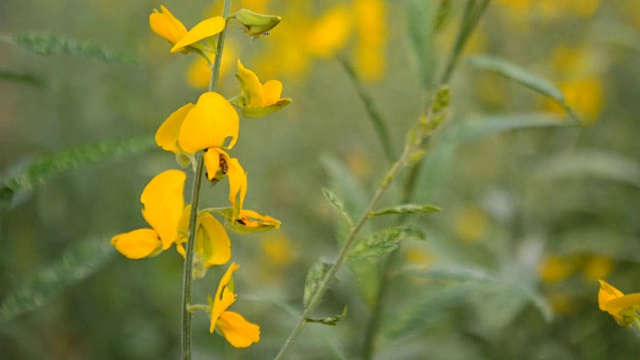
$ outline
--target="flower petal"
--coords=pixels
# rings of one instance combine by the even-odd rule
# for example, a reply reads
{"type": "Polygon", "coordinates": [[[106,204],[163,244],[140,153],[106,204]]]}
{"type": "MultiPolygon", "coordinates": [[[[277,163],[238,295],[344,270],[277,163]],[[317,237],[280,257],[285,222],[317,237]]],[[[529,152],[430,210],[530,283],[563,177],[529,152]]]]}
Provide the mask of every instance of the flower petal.
{"type": "Polygon", "coordinates": [[[183,195],[186,176],[184,172],[177,170],[167,170],[154,177],[145,188],[140,199],[144,207],[142,214],[145,219],[158,234],[162,242],[162,247],[165,251],[175,240],[178,232],[178,228],[182,215],[184,207],[184,200],[183,195]]]}
{"type": "Polygon", "coordinates": [[[621,320],[623,314],[621,314],[622,311],[628,308],[640,306],[640,293],[634,293],[613,299],[605,303],[601,308],[604,311],[606,311],[616,318],[621,320]]]}
{"type": "Polygon", "coordinates": [[[178,139],[180,128],[185,118],[189,112],[194,106],[192,103],[188,103],[171,114],[161,125],[158,129],[155,136],[156,144],[164,150],[172,152],[180,155],[181,151],[178,145],[178,139]]]}
{"type": "Polygon", "coordinates": [[[203,156],[204,164],[206,171],[207,179],[211,181],[217,179],[217,175],[220,167],[221,161],[221,156],[216,148],[211,148],[205,152],[203,156]]]}
{"type": "Polygon", "coordinates": [[[243,206],[244,199],[247,191],[247,177],[245,172],[239,162],[236,158],[227,159],[227,176],[229,180],[230,191],[229,194],[229,200],[233,207],[233,217],[235,220],[243,206]]]}
{"type": "Polygon", "coordinates": [[[605,304],[614,299],[624,296],[624,294],[620,291],[605,281],[603,280],[599,280],[600,288],[598,295],[598,301],[600,310],[607,311],[605,308],[605,304]]]}
{"type": "Polygon", "coordinates": [[[252,108],[246,107],[240,109],[242,114],[246,118],[254,118],[263,117],[271,114],[285,107],[290,104],[292,100],[289,98],[280,99],[275,103],[265,107],[252,108]]]}
{"type": "Polygon", "coordinates": [[[277,102],[280,98],[282,92],[283,86],[281,82],[277,80],[270,80],[265,82],[263,86],[265,102],[265,106],[268,106],[277,102]]]}
{"type": "Polygon", "coordinates": [[[221,331],[227,341],[233,346],[237,348],[245,348],[250,346],[254,343],[258,343],[260,340],[260,329],[258,325],[249,322],[240,314],[235,312],[227,311],[228,312],[223,312],[217,322],[218,329],[221,331]]]}
{"type": "Polygon", "coordinates": [[[181,148],[188,153],[195,153],[196,151],[214,147],[224,147],[224,143],[227,138],[231,138],[229,145],[225,147],[230,149],[236,144],[239,127],[239,117],[232,105],[221,95],[215,92],[207,92],[200,96],[196,105],[186,116],[181,127],[178,141],[181,148]]]}
{"type": "Polygon", "coordinates": [[[174,53],[182,51],[186,47],[194,44],[200,41],[220,33],[225,28],[226,22],[223,17],[217,16],[202,21],[195,26],[190,30],[180,39],[175,44],[170,53],[174,53]]]}
{"type": "Polygon", "coordinates": [[[235,302],[236,296],[228,286],[233,274],[240,266],[233,262],[228,268],[226,272],[221,279],[218,286],[212,306],[211,313],[210,333],[214,331],[216,323],[219,317],[229,306],[235,302]]]}
{"type": "Polygon", "coordinates": [[[196,241],[196,254],[203,256],[205,269],[215,265],[221,265],[227,263],[231,256],[231,243],[229,237],[224,228],[210,213],[205,213],[199,216],[199,227],[198,238],[196,241]]]}
{"type": "Polygon", "coordinates": [[[173,15],[165,6],[161,6],[161,12],[154,11],[149,17],[150,26],[153,32],[169,41],[172,45],[177,42],[187,34],[187,28],[176,18],[173,15]]]}
{"type": "Polygon", "coordinates": [[[229,230],[243,234],[260,232],[275,229],[279,229],[281,222],[274,218],[269,216],[264,216],[252,210],[246,210],[242,209],[236,219],[227,223],[229,230]]]}
{"type": "Polygon", "coordinates": [[[244,106],[252,108],[261,107],[265,107],[265,97],[263,87],[256,74],[252,71],[245,68],[238,58],[238,70],[236,76],[240,82],[242,95],[244,98],[244,106]]]}
{"type": "Polygon", "coordinates": [[[111,243],[116,249],[119,252],[128,258],[133,259],[139,259],[156,255],[162,251],[162,243],[159,238],[157,232],[151,229],[139,229],[126,233],[117,235],[112,238],[111,243]]]}

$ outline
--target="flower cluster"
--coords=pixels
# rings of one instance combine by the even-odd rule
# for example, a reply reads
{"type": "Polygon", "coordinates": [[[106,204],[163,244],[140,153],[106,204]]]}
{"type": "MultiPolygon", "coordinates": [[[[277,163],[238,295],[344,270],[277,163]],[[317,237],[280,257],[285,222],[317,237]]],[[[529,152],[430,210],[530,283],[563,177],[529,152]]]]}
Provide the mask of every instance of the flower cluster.
{"type": "MultiPolygon", "coordinates": [[[[161,124],[155,135],[157,145],[167,151],[175,154],[179,163],[185,168],[190,164],[196,169],[200,157],[206,171],[206,178],[214,185],[227,177],[229,184],[229,207],[201,210],[197,212],[193,250],[193,277],[202,279],[209,267],[226,264],[231,258],[231,242],[226,230],[238,233],[251,233],[280,228],[280,221],[244,208],[244,201],[247,191],[247,176],[238,159],[231,157],[228,153],[238,141],[240,118],[234,104],[245,118],[253,118],[265,116],[283,108],[292,101],[287,98],[281,98],[282,84],[274,79],[261,84],[256,75],[238,60],[238,78],[242,92],[230,101],[216,91],[207,91],[200,96],[195,104],[189,103],[176,110],[161,124]],[[220,216],[224,221],[224,226],[214,215],[220,216]]],[[[177,252],[186,258],[187,246],[190,236],[191,205],[186,204],[183,196],[186,174],[179,170],[167,170],[157,175],[148,184],[141,194],[142,214],[149,227],[114,236],[111,241],[116,250],[128,258],[137,259],[155,256],[175,244],[177,252]]],[[[212,65],[210,56],[217,52],[220,35],[232,19],[239,21],[249,35],[258,36],[268,31],[280,22],[280,17],[257,14],[243,9],[227,17],[215,16],[204,20],[189,30],[162,5],[160,11],[155,10],[149,17],[151,29],[171,44],[171,53],[196,53],[212,65]]],[[[221,280],[214,299],[210,299],[207,309],[211,316],[211,333],[217,328],[234,347],[247,347],[259,341],[259,327],[247,321],[239,314],[227,310],[237,297],[233,290],[232,274],[240,267],[233,262],[221,280]]]]}

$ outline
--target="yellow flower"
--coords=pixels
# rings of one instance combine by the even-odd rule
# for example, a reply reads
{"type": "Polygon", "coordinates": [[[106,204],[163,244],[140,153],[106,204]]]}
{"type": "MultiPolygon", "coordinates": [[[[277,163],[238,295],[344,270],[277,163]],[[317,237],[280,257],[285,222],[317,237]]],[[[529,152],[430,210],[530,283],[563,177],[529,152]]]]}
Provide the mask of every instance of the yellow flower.
{"type": "Polygon", "coordinates": [[[575,272],[577,266],[576,259],[571,257],[564,257],[553,255],[546,258],[539,269],[539,274],[543,282],[550,283],[554,283],[559,282],[568,278],[575,272]]]}
{"type": "Polygon", "coordinates": [[[618,324],[622,326],[629,327],[638,321],[640,314],[640,293],[625,295],[620,291],[603,280],[599,280],[600,288],[598,295],[598,301],[600,310],[607,312],[612,315],[618,324]]]}
{"type": "Polygon", "coordinates": [[[279,229],[281,222],[273,217],[262,215],[254,211],[235,207],[230,209],[228,208],[210,209],[225,218],[225,227],[230,230],[236,233],[243,234],[256,233],[275,229],[279,229]]]}
{"type": "Polygon", "coordinates": [[[388,33],[386,16],[387,12],[385,2],[380,0],[356,0],[353,5],[354,18],[356,22],[355,26],[358,34],[357,38],[358,40],[355,50],[355,66],[359,70],[359,74],[365,81],[378,81],[383,77],[386,65],[386,60],[385,51],[388,33]]]}
{"type": "Polygon", "coordinates": [[[225,28],[226,22],[222,17],[218,16],[212,17],[202,21],[188,31],[186,29],[182,22],[173,16],[171,12],[165,7],[161,5],[161,11],[154,10],[149,19],[151,29],[157,34],[165,39],[175,46],[171,49],[171,53],[180,52],[187,52],[193,49],[197,49],[201,51],[208,51],[215,52],[215,44],[211,39],[225,28]]]}
{"type": "Polygon", "coordinates": [[[614,265],[613,261],[609,258],[605,256],[595,256],[588,258],[582,271],[583,275],[586,279],[590,281],[594,281],[601,278],[606,277],[613,271],[614,265]]]}
{"type": "Polygon", "coordinates": [[[232,263],[220,281],[214,299],[209,298],[209,302],[211,309],[211,313],[210,332],[213,333],[216,327],[231,345],[237,348],[245,348],[260,341],[260,329],[258,325],[249,322],[240,314],[226,310],[236,301],[237,295],[234,293],[232,275],[239,267],[236,263],[232,263]]]}
{"type": "Polygon", "coordinates": [[[249,118],[254,118],[268,115],[285,107],[291,102],[291,98],[280,98],[282,90],[282,83],[277,80],[270,80],[262,84],[254,72],[244,67],[238,58],[238,72],[236,75],[240,83],[242,94],[232,100],[233,104],[239,107],[243,116],[249,118]]]}
{"type": "Polygon", "coordinates": [[[349,37],[351,29],[351,24],[350,15],[345,5],[340,4],[335,6],[315,22],[314,26],[309,26],[310,30],[307,35],[307,39],[305,43],[309,52],[318,57],[327,59],[334,55],[334,53],[344,47],[349,37]]]}
{"type": "Polygon", "coordinates": [[[465,206],[456,214],[455,221],[455,233],[460,239],[467,243],[473,243],[480,239],[485,232],[489,224],[490,220],[486,213],[480,208],[473,206],[465,206]]]}
{"type": "Polygon", "coordinates": [[[246,174],[237,159],[229,157],[223,149],[230,149],[236,144],[239,128],[239,118],[233,106],[223,97],[219,94],[214,92],[207,92],[200,96],[196,105],[190,103],[183,106],[170,115],[156,132],[155,139],[158,146],[177,155],[192,154],[200,150],[206,150],[203,156],[208,179],[217,182],[225,176],[229,178],[230,188],[229,200],[237,208],[236,215],[241,207],[247,188],[246,174]]]}
{"type": "Polygon", "coordinates": [[[128,258],[137,259],[157,255],[162,251],[168,249],[177,238],[179,226],[183,213],[184,205],[183,192],[186,175],[180,170],[169,170],[159,174],[152,179],[145,188],[141,196],[141,201],[144,206],[142,212],[143,216],[151,228],[140,229],[112,237],[111,243],[118,251],[128,258]]]}
{"type": "MultiPolygon", "coordinates": [[[[201,278],[206,274],[206,270],[215,265],[221,265],[227,263],[231,256],[231,243],[229,237],[224,228],[210,213],[200,213],[197,218],[196,233],[194,248],[194,265],[193,269],[194,277],[201,278]]],[[[186,254],[184,246],[188,240],[188,229],[191,209],[191,205],[187,205],[184,210],[180,225],[180,229],[184,229],[176,240],[176,249],[184,258],[186,254]]]]}

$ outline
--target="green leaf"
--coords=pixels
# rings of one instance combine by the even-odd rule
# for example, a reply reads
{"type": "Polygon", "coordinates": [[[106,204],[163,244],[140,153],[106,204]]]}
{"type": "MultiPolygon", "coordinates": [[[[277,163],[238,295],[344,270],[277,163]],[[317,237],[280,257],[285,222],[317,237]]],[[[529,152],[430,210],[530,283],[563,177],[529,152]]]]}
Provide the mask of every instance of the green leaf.
{"type": "Polygon", "coordinates": [[[37,87],[42,88],[46,86],[46,82],[40,77],[36,75],[31,73],[21,72],[15,72],[7,70],[0,70],[0,81],[5,81],[18,82],[37,87]]]}
{"type": "Polygon", "coordinates": [[[468,60],[475,67],[479,69],[495,72],[507,78],[517,82],[526,87],[538,93],[551,98],[561,105],[577,123],[578,119],[575,113],[567,104],[563,94],[554,84],[547,80],[529,72],[525,69],[506,60],[498,57],[487,55],[477,55],[468,60]]]}
{"type": "Polygon", "coordinates": [[[446,24],[447,24],[451,17],[452,11],[452,0],[440,0],[440,3],[436,17],[435,25],[434,30],[437,33],[444,28],[446,24]]]}
{"type": "Polygon", "coordinates": [[[536,176],[542,179],[553,181],[569,177],[581,177],[590,176],[629,184],[640,188],[640,163],[634,159],[625,157],[621,155],[594,150],[582,150],[582,151],[565,154],[564,153],[544,161],[535,172],[536,176]]]}
{"type": "Polygon", "coordinates": [[[317,259],[312,265],[309,270],[306,277],[304,292],[303,303],[304,308],[307,308],[311,299],[318,289],[322,281],[332,265],[320,259],[317,259]]]}
{"type": "Polygon", "coordinates": [[[323,195],[334,209],[341,215],[351,229],[352,225],[353,227],[353,223],[351,218],[345,210],[344,204],[333,192],[326,188],[322,188],[323,195]]]}
{"type": "Polygon", "coordinates": [[[482,286],[486,291],[493,292],[500,291],[517,295],[525,299],[533,305],[548,323],[553,319],[553,312],[548,303],[543,296],[537,293],[534,289],[530,289],[523,285],[502,279],[495,275],[490,274],[485,271],[480,269],[457,266],[450,266],[448,267],[434,267],[419,271],[415,270],[410,272],[413,275],[433,280],[452,282],[471,282],[482,286]]]}
{"type": "Polygon", "coordinates": [[[66,249],[60,258],[35,274],[31,279],[4,298],[0,310],[0,321],[9,321],[23,314],[43,306],[52,300],[66,289],[88,278],[96,272],[116,253],[106,237],[97,237],[72,245],[66,249]]]}
{"type": "Polygon", "coordinates": [[[440,212],[442,208],[432,205],[403,204],[405,205],[399,205],[395,207],[385,209],[369,213],[369,217],[373,217],[382,215],[397,214],[420,214],[434,212],[440,212]]]}
{"type": "Polygon", "coordinates": [[[558,115],[553,113],[522,113],[520,114],[496,115],[472,118],[464,121],[452,126],[453,136],[457,142],[473,142],[489,136],[505,132],[526,129],[552,127],[567,127],[575,125],[558,117],[558,115]]]}
{"type": "Polygon", "coordinates": [[[28,33],[26,34],[10,34],[0,37],[0,39],[21,47],[29,51],[37,54],[46,56],[53,55],[66,55],[90,58],[109,63],[115,62],[137,64],[139,63],[134,57],[123,53],[116,53],[96,44],[86,41],[81,42],[51,34],[45,33],[28,33]]]}
{"type": "Polygon", "coordinates": [[[154,139],[147,136],[124,140],[100,143],[68,150],[54,155],[41,158],[21,167],[0,181],[0,194],[10,193],[14,196],[19,192],[31,191],[54,176],[65,172],[78,169],[88,165],[117,160],[127,156],[145,151],[154,147],[155,143],[154,139]]]}
{"type": "Polygon", "coordinates": [[[326,325],[335,326],[340,321],[346,317],[348,308],[345,306],[341,314],[331,317],[327,317],[318,319],[306,318],[305,321],[312,323],[318,323],[326,325]]]}
{"type": "Polygon", "coordinates": [[[409,0],[406,4],[408,38],[415,55],[417,68],[422,85],[426,89],[430,89],[434,80],[438,51],[433,51],[434,37],[434,26],[437,16],[434,1],[414,0],[409,0]]]}
{"type": "Polygon", "coordinates": [[[413,240],[424,240],[425,236],[423,232],[414,228],[406,226],[399,226],[386,229],[373,234],[365,240],[357,243],[353,248],[349,254],[349,260],[358,260],[375,257],[378,257],[391,252],[397,248],[400,241],[413,240]]]}

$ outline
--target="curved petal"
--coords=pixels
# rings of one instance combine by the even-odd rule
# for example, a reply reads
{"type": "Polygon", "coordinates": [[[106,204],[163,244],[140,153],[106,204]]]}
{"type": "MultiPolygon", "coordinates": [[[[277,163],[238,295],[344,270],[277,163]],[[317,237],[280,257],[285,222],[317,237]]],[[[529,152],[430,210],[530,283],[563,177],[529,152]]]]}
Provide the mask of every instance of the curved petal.
{"type": "Polygon", "coordinates": [[[172,152],[180,155],[181,151],[178,145],[178,139],[180,128],[185,118],[189,112],[194,106],[192,103],[188,103],[171,114],[161,125],[156,132],[155,137],[156,144],[164,150],[172,152]]]}
{"type": "Polygon", "coordinates": [[[181,148],[188,153],[195,153],[196,151],[214,147],[224,147],[225,140],[230,137],[231,140],[227,148],[231,148],[236,144],[239,127],[239,117],[232,105],[221,95],[215,92],[207,92],[200,96],[196,105],[187,115],[181,127],[178,141],[181,148]]]}
{"type": "Polygon", "coordinates": [[[221,331],[227,341],[233,346],[237,348],[245,348],[250,346],[254,343],[258,343],[260,340],[260,329],[258,325],[249,322],[241,314],[234,312],[228,311],[221,314],[217,322],[218,329],[221,331]]]}
{"type": "Polygon", "coordinates": [[[598,295],[598,301],[600,310],[606,311],[605,306],[608,302],[614,299],[619,298],[624,296],[624,294],[616,288],[611,285],[603,280],[599,280],[600,288],[598,295]]]}
{"type": "Polygon", "coordinates": [[[169,41],[172,45],[177,42],[187,34],[187,28],[176,18],[173,15],[165,6],[161,6],[161,12],[154,11],[149,17],[150,26],[153,32],[169,41]]]}
{"type": "Polygon", "coordinates": [[[275,229],[279,229],[281,222],[274,218],[269,216],[264,216],[252,210],[241,210],[238,217],[235,221],[232,230],[241,233],[253,233],[275,229]]]}
{"type": "Polygon", "coordinates": [[[238,58],[238,70],[236,76],[240,82],[242,94],[244,98],[244,106],[249,107],[261,107],[265,106],[265,97],[263,87],[256,74],[252,71],[245,68],[238,58]]]}
{"type": "Polygon", "coordinates": [[[616,298],[609,301],[604,304],[601,309],[608,312],[613,316],[620,319],[620,312],[627,308],[633,307],[640,306],[640,293],[635,293],[633,294],[625,295],[621,297],[616,298]]]}
{"type": "Polygon", "coordinates": [[[203,156],[204,164],[206,171],[206,175],[208,180],[212,181],[217,178],[218,171],[221,165],[221,157],[216,148],[211,148],[205,152],[203,156]]]}
{"type": "Polygon", "coordinates": [[[178,227],[183,213],[184,205],[184,200],[183,195],[186,176],[184,172],[177,170],[167,170],[154,177],[144,189],[140,199],[144,207],[142,214],[145,219],[158,234],[162,242],[162,247],[165,251],[175,241],[178,231],[178,227]]]}
{"type": "Polygon", "coordinates": [[[266,82],[263,85],[265,104],[263,105],[268,106],[277,102],[280,98],[282,92],[283,86],[281,82],[277,80],[270,80],[266,82]]]}
{"type": "Polygon", "coordinates": [[[216,323],[220,315],[230,306],[235,302],[236,296],[228,286],[233,274],[239,267],[236,263],[232,263],[224,274],[219,283],[211,309],[211,314],[210,333],[214,331],[216,323]]]}
{"type": "Polygon", "coordinates": [[[157,232],[151,229],[139,229],[126,233],[117,235],[112,238],[111,243],[116,249],[119,252],[128,258],[133,259],[139,259],[156,255],[162,251],[162,243],[159,238],[157,232]]]}
{"type": "Polygon", "coordinates": [[[221,265],[227,263],[231,256],[231,243],[229,237],[224,228],[210,213],[205,213],[199,216],[199,220],[198,237],[196,241],[196,245],[195,254],[199,255],[203,260],[205,269],[215,265],[221,265]]]}
{"type": "Polygon", "coordinates": [[[242,114],[246,118],[254,118],[263,117],[271,114],[289,105],[293,101],[289,98],[283,98],[272,104],[268,106],[264,107],[253,108],[245,107],[240,109],[242,114]]]}
{"type": "Polygon", "coordinates": [[[180,39],[175,44],[170,53],[174,53],[182,51],[186,47],[194,44],[200,41],[218,34],[225,28],[226,22],[222,17],[217,16],[202,21],[195,26],[190,30],[180,39]]]}
{"type": "Polygon", "coordinates": [[[242,208],[247,189],[247,177],[245,172],[239,162],[236,158],[227,159],[227,176],[229,180],[230,191],[229,192],[229,200],[233,208],[233,218],[236,219],[242,208]]]}

